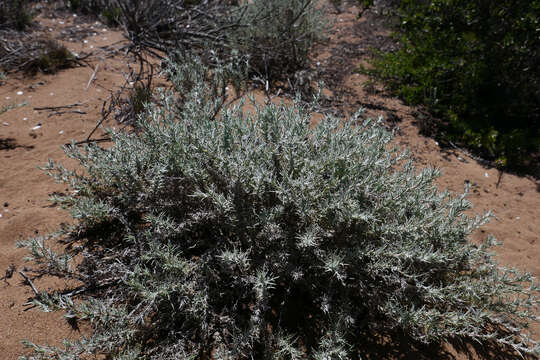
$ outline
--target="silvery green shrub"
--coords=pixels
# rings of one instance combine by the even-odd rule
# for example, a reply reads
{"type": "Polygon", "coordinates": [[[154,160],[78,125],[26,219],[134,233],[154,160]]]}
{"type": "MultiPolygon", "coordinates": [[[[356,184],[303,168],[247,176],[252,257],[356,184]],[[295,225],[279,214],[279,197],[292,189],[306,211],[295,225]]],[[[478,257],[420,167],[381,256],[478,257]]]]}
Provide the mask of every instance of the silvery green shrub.
{"type": "Polygon", "coordinates": [[[175,65],[169,74],[177,87],[175,93],[163,93],[160,103],[150,104],[139,120],[140,133],[111,132],[112,146],[66,147],[66,154],[80,163],[81,170],[69,170],[51,161],[46,168],[56,179],[69,185],[71,193],[55,199],[70,209],[76,224],[47,237],[25,240],[40,273],[76,280],[82,285],[64,292],[42,293],[34,302],[46,311],[63,309],[70,324],[87,321],[93,333],[59,348],[26,343],[34,352],[23,359],[76,359],[102,353],[113,359],[345,359],[361,357],[358,334],[395,328],[420,343],[437,343],[456,338],[484,343],[493,342],[521,353],[538,353],[538,345],[527,339],[527,323],[536,320],[538,286],[530,276],[497,266],[488,250],[491,240],[479,246],[468,243],[468,235],[487,220],[489,215],[470,218],[463,213],[471,207],[464,194],[455,198],[447,192],[439,192],[433,182],[440,172],[434,168],[416,169],[407,154],[391,146],[392,135],[375,120],[363,120],[360,113],[348,121],[329,117],[311,128],[309,108],[300,104],[259,106],[249,115],[236,106],[223,109],[218,119],[214,119],[215,100],[205,95],[223,73],[197,72],[193,67],[175,65]],[[64,245],[64,253],[54,253],[49,244],[58,240],[64,245]]]}

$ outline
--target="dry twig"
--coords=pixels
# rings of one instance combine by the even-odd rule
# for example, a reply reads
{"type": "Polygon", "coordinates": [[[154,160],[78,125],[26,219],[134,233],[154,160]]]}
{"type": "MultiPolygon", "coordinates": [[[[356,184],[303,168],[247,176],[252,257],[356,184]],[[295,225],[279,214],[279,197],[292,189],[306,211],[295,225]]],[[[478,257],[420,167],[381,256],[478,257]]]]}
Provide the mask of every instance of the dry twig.
{"type": "Polygon", "coordinates": [[[32,281],[23,271],[19,271],[19,273],[24,279],[26,284],[30,286],[32,290],[35,294],[37,296],[41,295],[39,293],[39,292],[35,286],[32,281]]]}

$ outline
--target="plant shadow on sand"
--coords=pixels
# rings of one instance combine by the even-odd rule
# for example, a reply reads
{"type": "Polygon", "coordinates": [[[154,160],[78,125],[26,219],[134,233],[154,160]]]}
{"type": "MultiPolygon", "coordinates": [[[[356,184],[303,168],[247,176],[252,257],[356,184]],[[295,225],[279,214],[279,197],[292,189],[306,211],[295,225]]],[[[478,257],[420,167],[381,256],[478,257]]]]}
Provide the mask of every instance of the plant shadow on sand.
{"type": "Polygon", "coordinates": [[[14,138],[0,138],[0,151],[5,150],[13,150],[17,148],[23,148],[27,150],[30,150],[34,148],[34,146],[22,145],[18,144],[14,138]]]}
{"type": "Polygon", "coordinates": [[[359,334],[358,338],[360,339],[358,345],[360,349],[359,354],[361,359],[374,359],[426,360],[439,359],[437,360],[479,359],[504,360],[522,359],[531,360],[537,358],[525,355],[521,356],[516,352],[510,349],[505,349],[493,342],[486,342],[482,344],[471,340],[457,339],[452,340],[447,343],[435,344],[428,345],[417,341],[406,335],[397,331],[392,332],[388,331],[377,334],[367,332],[359,334]]]}

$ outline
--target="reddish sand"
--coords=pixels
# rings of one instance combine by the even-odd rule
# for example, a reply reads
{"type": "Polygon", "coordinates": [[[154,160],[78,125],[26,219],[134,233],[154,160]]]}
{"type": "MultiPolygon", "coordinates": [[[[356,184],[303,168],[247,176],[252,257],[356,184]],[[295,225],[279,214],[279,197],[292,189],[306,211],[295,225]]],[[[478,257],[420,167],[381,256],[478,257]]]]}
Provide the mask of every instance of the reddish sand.
{"type": "MultiPolygon", "coordinates": [[[[17,268],[12,277],[0,282],[0,358],[9,360],[17,358],[24,350],[21,341],[25,339],[41,344],[60,344],[62,339],[81,335],[70,328],[59,313],[44,313],[36,309],[28,310],[24,303],[34,294],[17,271],[24,270],[25,250],[15,248],[15,240],[43,234],[56,229],[61,222],[69,221],[69,214],[50,204],[48,198],[54,192],[62,192],[67,190],[65,185],[56,184],[39,169],[49,158],[73,165],[66,157],[60,147],[73,139],[83,141],[99,119],[102,103],[114,89],[124,83],[125,60],[119,55],[109,59],[100,46],[115,44],[122,39],[122,34],[98,24],[85,22],[70,15],[53,19],[38,18],[48,36],[57,36],[61,29],[78,25],[91,35],[80,41],[61,41],[72,51],[93,53],[88,60],[92,67],[81,67],[64,70],[54,75],[39,75],[33,78],[26,78],[19,74],[11,74],[0,88],[0,108],[6,105],[27,101],[27,105],[0,114],[0,235],[0,278],[12,263],[17,268]],[[51,111],[34,111],[36,107],[68,105],[75,103],[83,104],[66,110],[79,110],[86,113],[55,114],[51,111]],[[86,91],[91,75],[98,64],[97,76],[86,91]]],[[[344,112],[349,113],[362,104],[370,104],[369,115],[396,118],[399,129],[397,141],[411,150],[419,165],[439,167],[444,172],[438,183],[441,187],[462,193],[465,181],[473,185],[470,199],[477,214],[492,209],[496,217],[473,236],[473,240],[480,240],[490,233],[504,243],[497,251],[499,262],[540,276],[540,183],[532,178],[504,174],[497,188],[499,174],[496,169],[486,168],[460,150],[442,151],[434,140],[420,135],[414,116],[416,109],[403,105],[401,101],[384,95],[378,84],[368,92],[364,87],[368,77],[352,72],[364,59],[351,55],[341,67],[341,78],[325,93],[330,97],[340,94],[336,102],[343,104],[344,112]]],[[[366,28],[366,19],[356,20],[358,9],[351,7],[338,16],[330,42],[320,52],[317,58],[323,68],[326,63],[349,55],[344,49],[363,49],[365,42],[361,30],[366,28]],[[340,52],[332,54],[332,49],[340,52]]],[[[39,290],[62,287],[61,282],[43,278],[34,282],[39,290]]]]}

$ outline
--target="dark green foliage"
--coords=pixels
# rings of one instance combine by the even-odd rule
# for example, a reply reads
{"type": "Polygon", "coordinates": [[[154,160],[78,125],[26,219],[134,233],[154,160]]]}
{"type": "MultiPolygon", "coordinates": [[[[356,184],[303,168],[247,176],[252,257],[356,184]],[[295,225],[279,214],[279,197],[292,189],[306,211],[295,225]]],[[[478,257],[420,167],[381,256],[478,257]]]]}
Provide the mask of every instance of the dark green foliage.
{"type": "Polygon", "coordinates": [[[121,9],[119,8],[114,0],[64,0],[65,5],[72,10],[84,14],[92,14],[97,16],[101,18],[107,24],[111,26],[118,25],[120,24],[121,9]]]}
{"type": "Polygon", "coordinates": [[[30,25],[32,18],[31,12],[26,0],[3,0],[0,4],[0,30],[5,29],[19,30],[20,31],[24,30],[30,25]]]}
{"type": "Polygon", "coordinates": [[[489,243],[476,247],[466,240],[469,234],[488,219],[489,215],[469,219],[463,212],[471,207],[464,195],[455,198],[438,191],[433,181],[439,173],[436,169],[417,170],[407,156],[389,145],[393,136],[375,121],[362,121],[359,114],[349,121],[327,118],[314,128],[309,128],[309,110],[302,106],[262,106],[249,116],[236,107],[224,109],[216,120],[215,110],[223,105],[211,95],[235,68],[209,70],[196,61],[169,66],[176,93],[163,94],[159,104],[150,105],[139,121],[140,132],[133,134],[111,131],[113,145],[105,149],[95,145],[66,148],[66,153],[85,169],[78,174],[52,162],[46,167],[52,176],[72,187],[69,195],[54,199],[68,207],[77,224],[47,238],[35,238],[24,242],[41,268],[40,272],[78,280],[83,286],[66,294],[41,294],[34,302],[46,310],[65,309],[70,322],[89,321],[94,332],[91,337],[68,343],[66,349],[35,346],[34,359],[78,359],[101,353],[112,359],[324,359],[356,359],[366,350],[359,347],[359,334],[396,328],[417,341],[429,343],[458,338],[494,343],[524,353],[538,353],[538,347],[523,336],[529,321],[536,320],[538,285],[527,275],[497,266],[488,250],[489,243]],[[54,254],[46,244],[56,239],[67,245],[63,254],[54,254]]]}
{"type": "Polygon", "coordinates": [[[498,160],[500,164],[515,168],[530,166],[531,154],[537,153],[540,149],[540,0],[506,0],[498,1],[470,0],[439,0],[427,1],[401,0],[396,11],[401,20],[398,36],[403,47],[395,53],[385,54],[375,62],[378,74],[388,82],[392,90],[408,102],[415,104],[425,104],[435,115],[444,119],[449,125],[445,130],[447,139],[463,143],[475,149],[487,158],[498,160]]]}
{"type": "Polygon", "coordinates": [[[141,114],[144,110],[146,104],[151,102],[152,98],[152,90],[147,86],[141,85],[137,85],[130,91],[129,98],[129,102],[132,108],[133,114],[137,115],[141,114]]]}
{"type": "Polygon", "coordinates": [[[28,74],[34,75],[38,72],[46,73],[50,74],[55,73],[59,70],[71,67],[76,64],[74,55],[64,46],[55,41],[43,41],[43,46],[40,50],[41,54],[34,58],[27,61],[24,67],[24,71],[28,74]]]}

